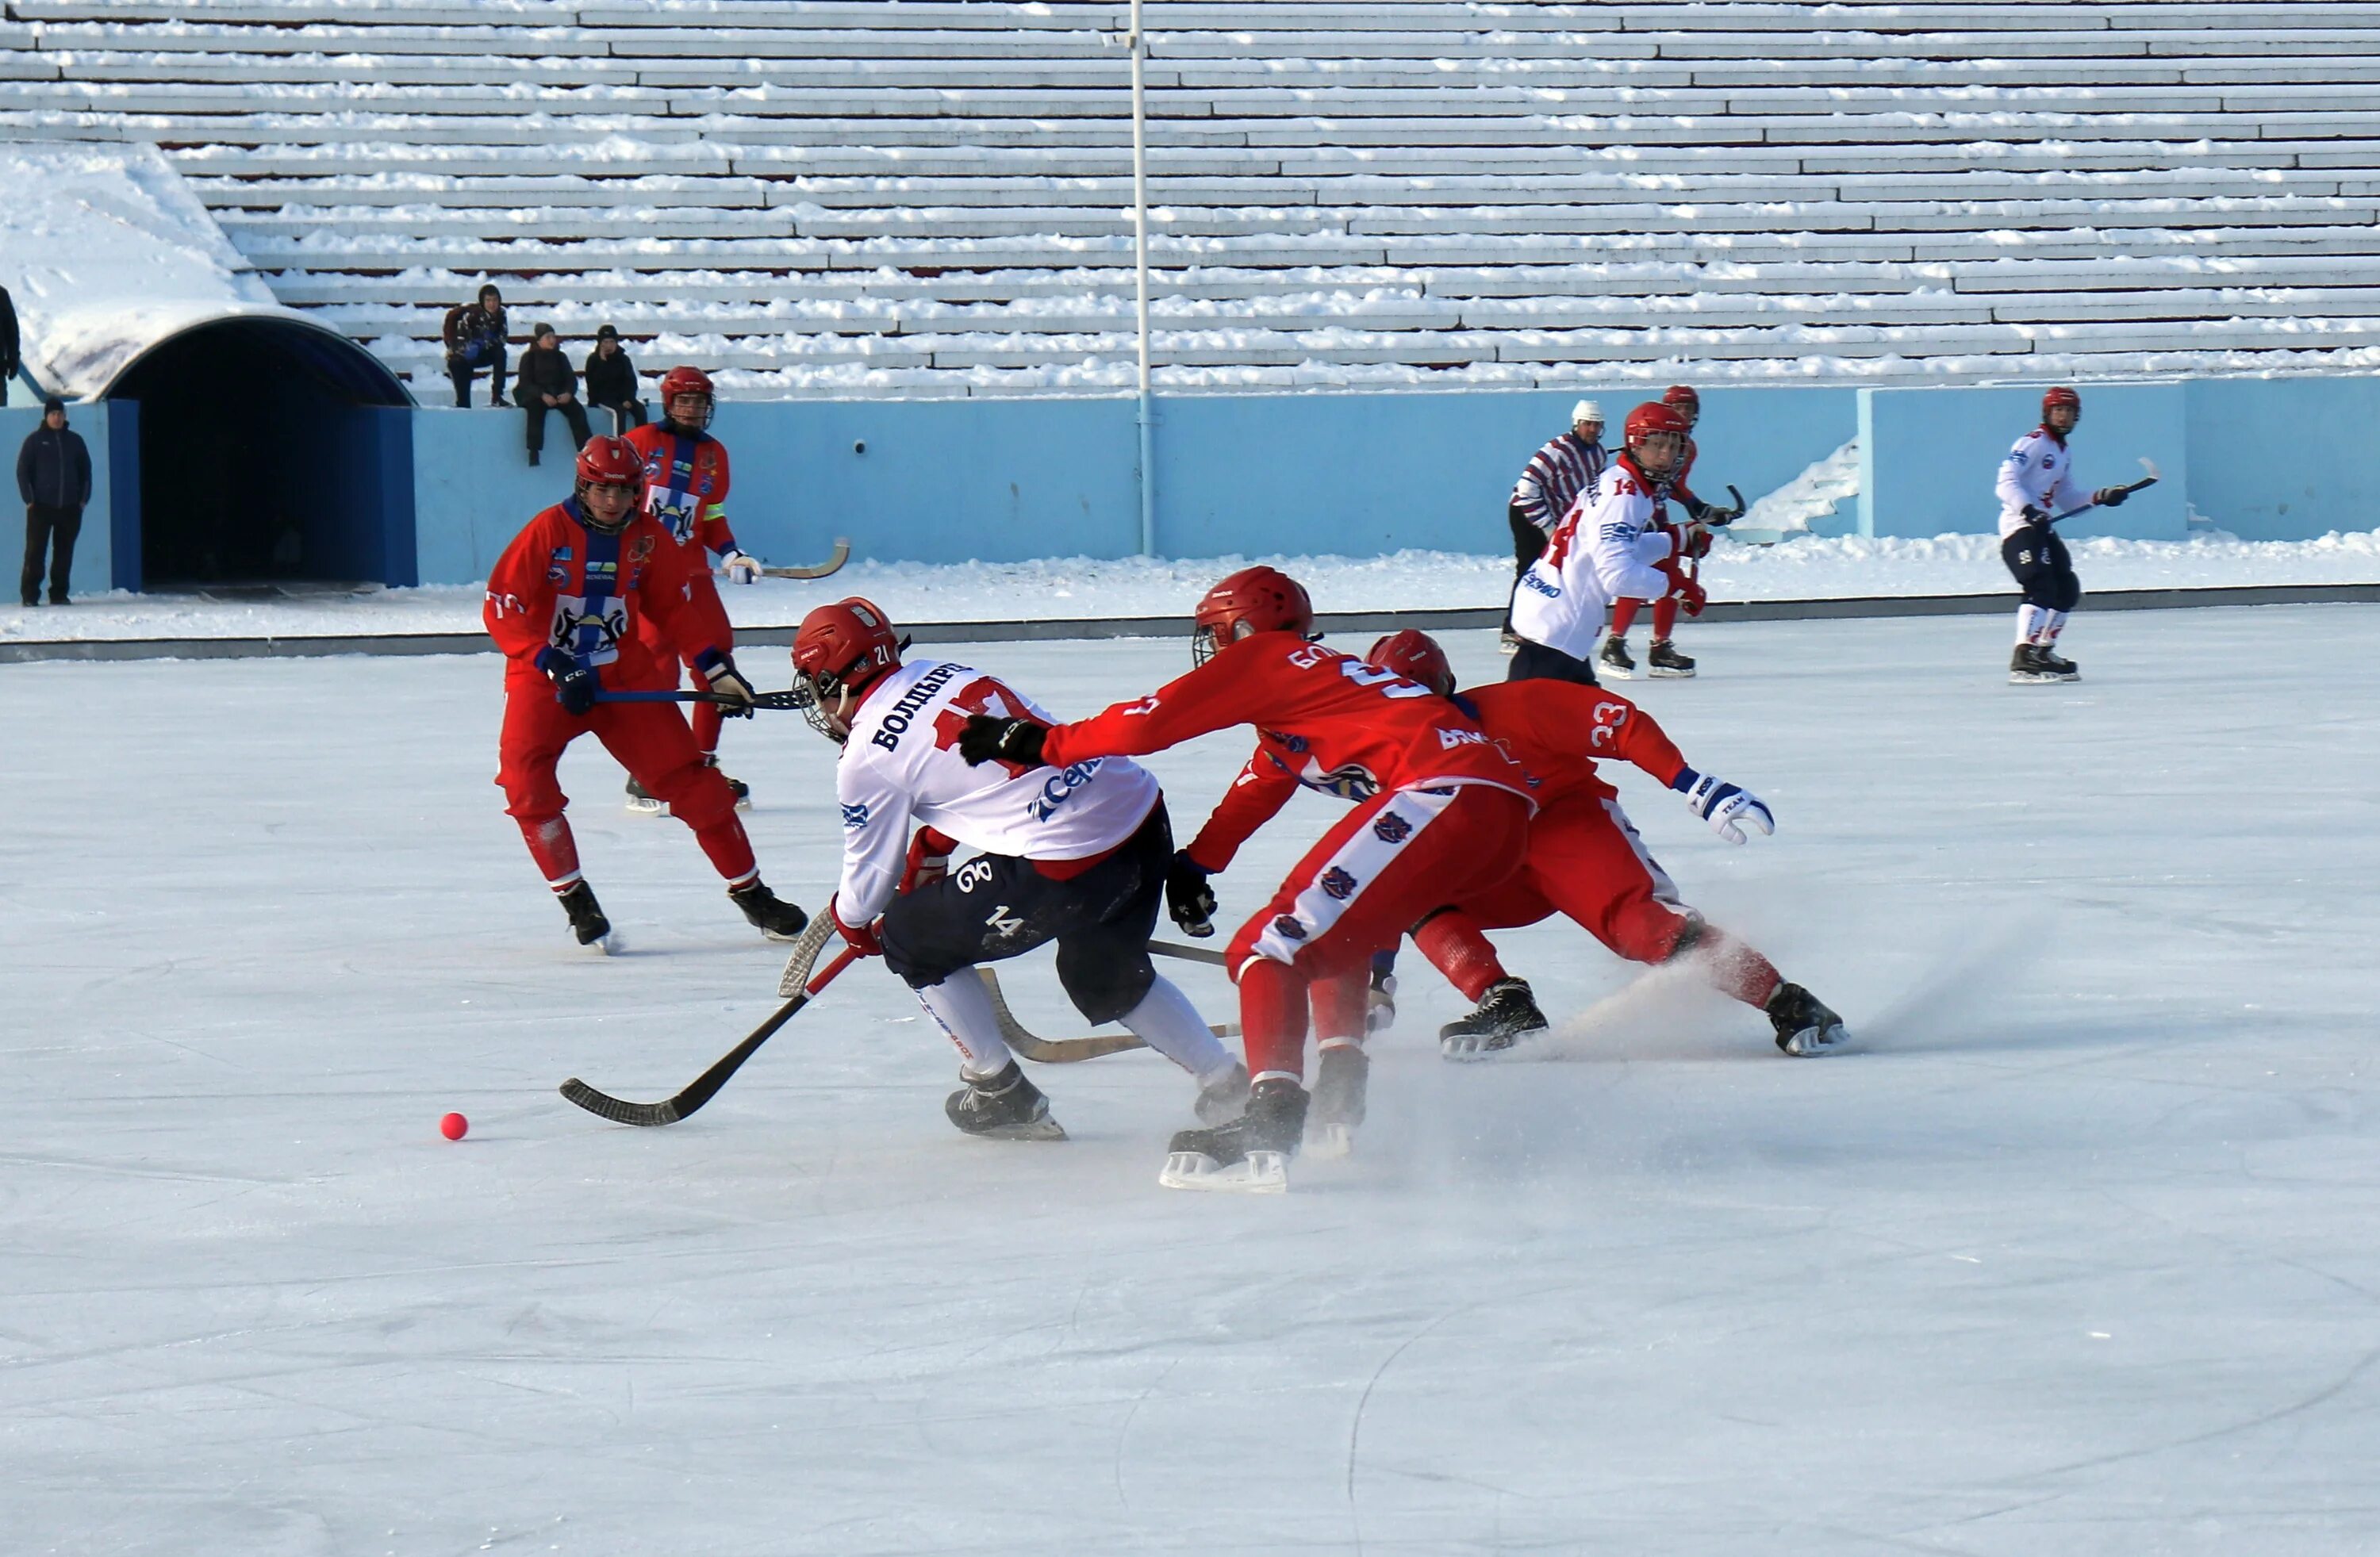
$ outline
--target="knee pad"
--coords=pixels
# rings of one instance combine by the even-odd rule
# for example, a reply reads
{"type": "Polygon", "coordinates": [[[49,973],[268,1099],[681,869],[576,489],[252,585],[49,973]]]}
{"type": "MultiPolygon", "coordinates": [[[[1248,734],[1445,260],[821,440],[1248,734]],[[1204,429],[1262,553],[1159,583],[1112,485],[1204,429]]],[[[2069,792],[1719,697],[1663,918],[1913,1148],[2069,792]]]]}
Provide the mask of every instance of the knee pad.
{"type": "Polygon", "coordinates": [[[2078,603],[2082,594],[2078,576],[2070,569],[2060,573],[2056,582],[2056,602],[2049,608],[2063,612],[2070,612],[2078,603]]]}
{"type": "Polygon", "coordinates": [[[1096,1024],[1119,1020],[1143,1002],[1155,978],[1154,967],[1145,950],[1135,957],[1110,956],[1104,947],[1093,954],[1070,955],[1069,948],[1062,944],[1056,960],[1056,970],[1062,988],[1087,1020],[1096,1024]]]}

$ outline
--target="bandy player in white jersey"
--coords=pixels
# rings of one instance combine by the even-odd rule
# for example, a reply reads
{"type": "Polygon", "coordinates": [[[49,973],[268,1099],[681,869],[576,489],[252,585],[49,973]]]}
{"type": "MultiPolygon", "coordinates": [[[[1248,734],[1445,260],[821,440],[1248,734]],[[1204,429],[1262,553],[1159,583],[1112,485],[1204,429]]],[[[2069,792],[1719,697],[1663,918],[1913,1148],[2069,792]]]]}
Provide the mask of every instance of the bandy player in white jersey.
{"type": "Polygon", "coordinates": [[[1665,403],[1645,403],[1631,412],[1623,425],[1624,448],[1590,489],[1581,491],[1555,527],[1544,552],[1523,573],[1511,612],[1518,644],[1507,679],[1554,679],[1597,685],[1589,661],[1603,631],[1606,611],[1614,597],[1658,599],[1675,591],[1693,613],[1700,610],[1705,594],[1697,582],[1680,573],[1678,552],[1700,528],[1693,524],[1674,531],[1654,528],[1670,491],[1669,485],[1685,453],[1688,426],[1681,412],[1665,403]]]}
{"type": "Polygon", "coordinates": [[[2079,667],[2055,652],[2056,641],[2082,593],[2067,548],[2051,526],[2053,516],[2088,506],[2119,507],[2131,493],[2122,486],[2086,490],[2075,481],[2068,439],[2080,418],[2080,394],[2070,387],[2054,387],[2043,395],[2041,425],[2019,439],[1999,466],[1995,491],[2002,505],[1999,525],[2003,560],[2022,590],[2009,680],[2018,684],[2079,680],[2079,667]]]}
{"type": "Polygon", "coordinates": [[[970,714],[1052,722],[1043,710],[994,677],[948,660],[903,661],[895,631],[875,605],[856,596],[806,615],[793,646],[796,687],[810,694],[809,722],[842,746],[836,782],[845,839],[840,886],[829,908],[837,931],[863,954],[882,956],[961,1052],[963,1086],[945,1104],[951,1121],[966,1133],[1005,1139],[1064,1139],[1041,1092],[1026,1077],[1006,1044],[976,964],[1015,957],[1054,939],[1058,977],[1077,1008],[1092,1023],[1118,1021],[1197,1079],[1199,1117],[1213,1124],[1243,1109],[1250,1080],[1179,989],[1155,972],[1147,951],[1174,850],[1162,794],[1153,775],[1127,758],[1089,759],[1060,769],[1010,764],[968,766],[955,744],[970,714]],[[980,851],[952,873],[949,858],[962,845],[980,851]]]}

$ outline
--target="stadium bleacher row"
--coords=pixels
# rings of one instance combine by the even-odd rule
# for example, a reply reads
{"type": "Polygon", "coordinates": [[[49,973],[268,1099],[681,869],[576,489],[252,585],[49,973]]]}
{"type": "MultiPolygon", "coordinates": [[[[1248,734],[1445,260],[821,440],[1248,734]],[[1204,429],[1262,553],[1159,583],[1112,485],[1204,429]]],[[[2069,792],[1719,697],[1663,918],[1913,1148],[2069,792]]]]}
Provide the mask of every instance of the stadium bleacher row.
{"type": "MultiPolygon", "coordinates": [[[[1660,376],[1927,381],[2199,368],[2338,371],[2380,358],[2380,4],[2002,1],[1998,4],[1467,4],[1453,0],[1151,4],[1146,9],[1156,374],[1160,387],[1548,385],[1660,376]]],[[[439,316],[492,278],[514,308],[582,337],[613,321],[645,361],[698,360],[745,390],[904,395],[1117,391],[1133,381],[1127,6],[891,0],[9,0],[0,23],[0,138],[155,141],[280,297],[361,341],[422,391],[440,382],[439,316]]]]}

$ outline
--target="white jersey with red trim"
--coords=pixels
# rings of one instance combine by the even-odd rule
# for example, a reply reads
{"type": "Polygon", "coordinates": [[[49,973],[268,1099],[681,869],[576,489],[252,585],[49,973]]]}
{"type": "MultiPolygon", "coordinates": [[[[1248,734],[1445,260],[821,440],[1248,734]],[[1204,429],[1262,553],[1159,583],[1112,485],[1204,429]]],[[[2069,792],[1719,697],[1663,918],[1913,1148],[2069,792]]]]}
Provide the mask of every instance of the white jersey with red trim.
{"type": "Polygon", "coordinates": [[[1512,625],[1518,636],[1584,660],[1591,658],[1612,598],[1658,599],[1670,591],[1671,579],[1656,565],[1671,555],[1672,533],[1654,528],[1671,489],[1645,478],[1625,453],[1609,464],[1593,488],[1581,492],[1551,533],[1547,549],[1522,575],[1512,606],[1512,625]]]}
{"type": "Polygon", "coordinates": [[[927,660],[904,663],[871,686],[855,717],[837,767],[837,789],[846,842],[836,910],[845,924],[867,923],[888,906],[905,868],[912,820],[931,826],[964,845],[987,853],[1053,862],[1081,859],[1106,851],[1132,837],[1161,795],[1154,776],[1126,757],[1090,758],[1056,768],[992,762],[970,767],[955,749],[960,730],[973,713],[1054,723],[1046,711],[994,677],[953,662],[927,660]]]}
{"type": "Polygon", "coordinates": [[[2039,427],[2018,439],[2000,465],[1995,490],[2002,504],[1998,531],[2002,540],[2032,526],[2022,513],[2027,505],[2053,514],[2089,505],[2093,493],[2077,483],[2072,471],[2070,452],[2063,441],[2046,427],[2039,427]]]}

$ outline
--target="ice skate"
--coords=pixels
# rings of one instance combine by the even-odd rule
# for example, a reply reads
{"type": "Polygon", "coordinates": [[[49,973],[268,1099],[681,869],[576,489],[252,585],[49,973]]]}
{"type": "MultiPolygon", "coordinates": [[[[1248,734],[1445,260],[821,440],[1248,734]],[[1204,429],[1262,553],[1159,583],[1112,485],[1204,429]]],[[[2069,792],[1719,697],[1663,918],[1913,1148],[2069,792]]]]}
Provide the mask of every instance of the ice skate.
{"type": "MultiPolygon", "coordinates": [[[[735,798],[737,809],[750,810],[748,785],[740,779],[722,774],[735,798]]],[[[702,759],[704,766],[716,770],[721,766],[716,754],[705,754],[702,759]]]]}
{"type": "Polygon", "coordinates": [[[608,956],[613,948],[612,927],[591,889],[584,880],[579,880],[557,896],[578,942],[608,956]]]}
{"type": "Polygon", "coordinates": [[[1342,1159],[1351,1153],[1354,1132],[1365,1120],[1369,1058],[1363,1047],[1354,1044],[1334,1044],[1321,1047],[1317,1080],[1305,1126],[1305,1149],[1308,1155],[1319,1159],[1342,1159]]]}
{"type": "Polygon", "coordinates": [[[667,803],[651,795],[632,775],[625,784],[625,808],[632,814],[654,816],[665,816],[670,814],[667,803]]]}
{"type": "Polygon", "coordinates": [[[808,923],[808,915],[799,906],[781,900],[758,878],[744,887],[729,890],[729,896],[749,923],[770,938],[782,941],[795,940],[808,923]]]}
{"type": "Polygon", "coordinates": [[[1677,650],[1670,639],[1655,639],[1650,645],[1647,658],[1648,674],[1655,679],[1683,679],[1694,677],[1696,671],[1696,661],[1677,650]]]}
{"type": "Polygon", "coordinates": [[[1512,628],[1506,627],[1500,632],[1499,646],[1500,653],[1508,657],[1516,654],[1522,639],[1512,628]]]}
{"type": "Polygon", "coordinates": [[[1245,1066],[1235,1061],[1201,1087],[1194,1104],[1194,1113],[1203,1125],[1221,1125],[1240,1116],[1245,1110],[1251,1079],[1245,1066]]]}
{"type": "Polygon", "coordinates": [[[1026,1141],[1062,1141],[1068,1138],[1061,1126],[1050,1115],[1047,1097],[1023,1074],[1017,1062],[1012,1058],[1004,1068],[989,1078],[975,1079],[961,1075],[966,1085],[949,1095],[945,1104],[947,1117],[963,1132],[987,1139],[1026,1141]]]}
{"type": "Polygon", "coordinates": [[[2046,652],[2038,646],[2028,643],[2016,646],[2010,663],[2009,680],[2011,684],[2045,684],[2058,682],[2063,679],[2045,657],[2046,652]]]}
{"type": "Polygon", "coordinates": [[[1621,681],[1633,679],[1635,662],[1627,650],[1624,639],[1616,634],[1607,637],[1597,656],[1597,668],[1621,681]]]}
{"type": "Polygon", "coordinates": [[[1286,1163],[1296,1154],[1304,1132],[1308,1104],[1307,1092],[1294,1081],[1276,1076],[1257,1084],[1251,1093],[1246,1112],[1239,1118],[1215,1128],[1177,1131],[1158,1182],[1168,1189],[1248,1193],[1283,1193],[1287,1189],[1286,1163]]]}
{"type": "Polygon", "coordinates": [[[1833,1052],[1847,1043],[1850,1036],[1840,1017],[1797,984],[1788,983],[1780,984],[1763,1008],[1772,1021],[1777,1047],[1789,1056],[1808,1057],[1833,1052]]]}
{"type": "Polygon", "coordinates": [[[2056,680],[2063,682],[2079,682],[2079,668],[2076,663],[2058,655],[2053,646],[2044,645],[2039,649],[2040,661],[2056,680]]]}
{"type": "Polygon", "coordinates": [[[1462,1062],[1486,1059],[1509,1051],[1523,1042],[1543,1036],[1550,1025],[1535,1002],[1530,987],[1524,980],[1508,978],[1492,984],[1471,1014],[1440,1028],[1442,1058],[1462,1062]]]}

